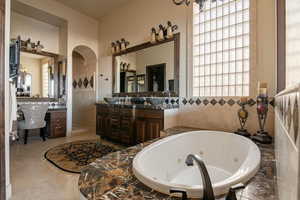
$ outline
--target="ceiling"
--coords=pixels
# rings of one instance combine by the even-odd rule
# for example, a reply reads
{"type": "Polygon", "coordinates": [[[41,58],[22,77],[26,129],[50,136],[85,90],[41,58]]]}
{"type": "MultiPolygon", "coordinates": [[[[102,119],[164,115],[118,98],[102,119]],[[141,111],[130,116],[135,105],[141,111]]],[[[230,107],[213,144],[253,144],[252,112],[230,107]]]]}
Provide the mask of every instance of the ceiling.
{"type": "Polygon", "coordinates": [[[110,11],[115,8],[118,7],[127,2],[129,2],[129,0],[55,0],[82,13],[88,16],[92,17],[96,19],[100,19],[110,11]]]}

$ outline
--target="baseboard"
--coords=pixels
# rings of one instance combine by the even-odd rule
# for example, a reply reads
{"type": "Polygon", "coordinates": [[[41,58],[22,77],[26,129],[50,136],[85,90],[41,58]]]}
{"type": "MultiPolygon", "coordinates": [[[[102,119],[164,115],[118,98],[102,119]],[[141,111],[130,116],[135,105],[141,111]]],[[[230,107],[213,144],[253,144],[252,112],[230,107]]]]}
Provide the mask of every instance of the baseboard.
{"type": "Polygon", "coordinates": [[[6,187],[6,198],[7,200],[11,199],[12,195],[12,185],[10,184],[9,183],[6,187]]]}

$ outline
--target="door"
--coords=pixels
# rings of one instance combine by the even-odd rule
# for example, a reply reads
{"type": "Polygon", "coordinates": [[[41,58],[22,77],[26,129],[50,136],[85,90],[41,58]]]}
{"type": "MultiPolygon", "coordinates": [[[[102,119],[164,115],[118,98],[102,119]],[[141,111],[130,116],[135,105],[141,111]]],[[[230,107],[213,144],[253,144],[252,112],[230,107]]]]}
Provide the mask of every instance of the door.
{"type": "Polygon", "coordinates": [[[158,138],[160,137],[160,132],[163,128],[162,121],[161,119],[147,119],[147,126],[146,141],[158,138]]]}
{"type": "Polygon", "coordinates": [[[5,0],[0,0],[0,7],[1,11],[0,18],[1,25],[0,38],[0,46],[1,44],[0,51],[0,200],[5,199],[6,184],[5,173],[5,132],[4,128],[5,126],[4,109],[5,95],[4,90],[5,86],[4,85],[5,81],[4,58],[4,51],[5,47],[4,43],[5,23],[5,0]]]}
{"type": "Polygon", "coordinates": [[[145,119],[143,118],[139,118],[137,119],[136,120],[136,141],[138,144],[141,143],[145,142],[146,136],[146,129],[147,123],[145,119]]]}

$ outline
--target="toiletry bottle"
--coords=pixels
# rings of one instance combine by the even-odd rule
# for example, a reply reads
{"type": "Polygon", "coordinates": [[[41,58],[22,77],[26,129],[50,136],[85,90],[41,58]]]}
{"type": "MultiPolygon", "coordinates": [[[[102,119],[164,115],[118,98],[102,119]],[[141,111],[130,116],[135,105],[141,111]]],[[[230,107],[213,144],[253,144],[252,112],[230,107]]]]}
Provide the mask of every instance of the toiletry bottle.
{"type": "Polygon", "coordinates": [[[125,51],[126,49],[126,42],[124,38],[122,38],[121,41],[121,51],[125,51]]]}
{"type": "Polygon", "coordinates": [[[167,29],[167,38],[170,39],[168,38],[173,38],[173,29],[172,24],[169,20],[167,23],[168,24],[167,29]]]}
{"type": "Polygon", "coordinates": [[[26,49],[29,51],[33,50],[32,49],[31,39],[29,38],[26,42],[26,49]]]}
{"type": "Polygon", "coordinates": [[[160,24],[159,26],[158,39],[159,41],[163,41],[165,38],[165,27],[164,29],[163,25],[160,24]]]}
{"type": "Polygon", "coordinates": [[[116,53],[119,53],[121,48],[121,42],[120,41],[116,41],[116,53]]]}
{"type": "Polygon", "coordinates": [[[151,37],[150,41],[152,44],[156,43],[156,37],[157,35],[156,30],[157,29],[153,28],[151,30],[151,37]]]}
{"type": "Polygon", "coordinates": [[[111,44],[111,53],[114,54],[116,53],[116,45],[113,41],[111,44]]]}

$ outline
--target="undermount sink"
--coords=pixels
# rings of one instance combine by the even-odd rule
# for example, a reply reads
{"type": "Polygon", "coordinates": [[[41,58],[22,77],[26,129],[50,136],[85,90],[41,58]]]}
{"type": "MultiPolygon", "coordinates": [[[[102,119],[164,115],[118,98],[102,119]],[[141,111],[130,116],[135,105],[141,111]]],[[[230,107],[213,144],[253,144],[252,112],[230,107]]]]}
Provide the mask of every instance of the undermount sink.
{"type": "Polygon", "coordinates": [[[198,198],[203,196],[203,187],[200,172],[197,166],[189,167],[185,165],[185,159],[190,154],[197,154],[203,159],[207,167],[212,183],[215,196],[221,196],[228,193],[230,187],[240,183],[246,183],[256,174],[259,169],[261,157],[260,151],[256,144],[244,137],[229,133],[213,131],[195,131],[168,137],[158,141],[148,146],[136,155],[133,161],[133,171],[136,178],[149,187],[157,191],[165,194],[169,194],[170,189],[181,189],[186,190],[189,198],[198,198]]]}

